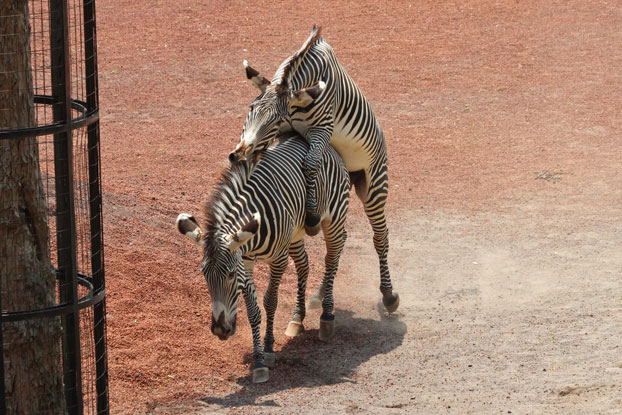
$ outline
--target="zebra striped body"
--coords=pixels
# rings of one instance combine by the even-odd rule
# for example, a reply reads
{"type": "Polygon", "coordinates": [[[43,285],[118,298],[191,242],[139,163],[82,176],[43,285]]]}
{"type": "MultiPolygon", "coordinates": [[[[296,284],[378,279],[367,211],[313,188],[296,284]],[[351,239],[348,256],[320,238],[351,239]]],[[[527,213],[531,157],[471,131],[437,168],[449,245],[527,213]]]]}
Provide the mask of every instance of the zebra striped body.
{"type": "Polygon", "coordinates": [[[306,182],[306,211],[308,217],[317,217],[318,199],[316,192],[317,176],[323,153],[330,143],[340,155],[350,173],[358,196],[362,201],[374,233],[374,244],[379,257],[380,269],[380,289],[383,295],[383,302],[389,311],[394,311],[398,304],[398,297],[393,293],[387,259],[388,253],[388,232],[384,210],[388,193],[387,152],[383,133],[366,98],[338,61],[333,49],[320,35],[320,29],[315,27],[310,36],[299,51],[284,61],[276,72],[271,82],[259,76],[258,72],[247,66],[247,77],[262,90],[262,94],[254,100],[245,122],[240,142],[229,158],[233,160],[244,157],[266,148],[279,131],[292,129],[302,135],[309,142],[310,148],[303,165],[306,182]]]}
{"type": "MultiPolygon", "coordinates": [[[[289,109],[290,123],[294,130],[308,139],[312,147],[309,157],[314,156],[314,160],[307,159],[307,163],[317,164],[320,154],[313,154],[313,150],[325,147],[328,142],[337,150],[350,172],[369,169],[377,164],[386,166],[387,162],[386,146],[383,134],[369,103],[362,92],[339,62],[331,46],[322,38],[317,38],[310,46],[289,76],[288,84],[290,89],[299,90],[310,87],[320,81],[324,82],[326,86],[323,92],[307,107],[303,108],[295,106],[289,109]]],[[[272,83],[279,82],[284,75],[285,68],[292,63],[288,58],[277,70],[272,83]]]]}
{"type": "MultiPolygon", "coordinates": [[[[293,135],[263,153],[259,162],[237,162],[224,175],[208,203],[206,213],[207,223],[203,231],[187,217],[178,219],[178,227],[181,232],[201,242],[204,248],[202,267],[212,298],[213,315],[212,332],[224,340],[234,333],[239,291],[243,293],[253,334],[255,368],[263,367],[264,352],[272,354],[274,341],[273,330],[274,315],[277,305],[278,287],[290,256],[294,259],[299,278],[297,302],[294,313],[294,321],[302,322],[305,315],[305,292],[308,273],[308,262],[304,246],[304,207],[305,181],[302,168],[309,147],[303,138],[293,135]],[[261,313],[258,306],[253,278],[253,265],[255,261],[266,262],[270,268],[270,281],[264,300],[267,323],[263,349],[261,345],[260,331],[261,313]]],[[[329,148],[324,155],[318,177],[318,210],[321,214],[323,230],[327,245],[326,268],[322,286],[328,288],[323,304],[323,318],[331,318],[333,309],[332,284],[346,237],[344,225],[347,211],[350,182],[345,166],[335,151],[329,148]]]]}

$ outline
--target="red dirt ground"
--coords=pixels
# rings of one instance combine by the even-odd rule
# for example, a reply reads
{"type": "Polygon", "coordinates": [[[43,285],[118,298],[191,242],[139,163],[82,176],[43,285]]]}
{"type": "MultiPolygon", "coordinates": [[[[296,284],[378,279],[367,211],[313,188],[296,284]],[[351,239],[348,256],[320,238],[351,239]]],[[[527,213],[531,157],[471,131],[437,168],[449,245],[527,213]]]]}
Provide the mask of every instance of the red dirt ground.
{"type": "MultiPolygon", "coordinates": [[[[513,205],[555,192],[557,205],[589,194],[596,212],[620,205],[622,66],[622,14],[616,2],[552,1],[366,1],[351,3],[311,1],[296,3],[262,2],[191,2],[118,0],[97,2],[107,283],[108,328],[111,405],[113,413],[146,413],[169,403],[229,392],[234,381],[247,375],[251,337],[244,312],[239,317],[238,334],[225,345],[209,333],[210,299],[199,270],[200,252],[178,234],[173,225],[179,212],[201,213],[202,204],[240,135],[242,124],[256,90],[245,80],[241,62],[245,59],[270,78],[279,63],[298,48],[316,22],[342,62],[369,99],[384,130],[389,150],[391,191],[387,214],[393,229],[411,225],[426,214],[474,216],[510,212],[513,205]]],[[[291,269],[286,276],[276,326],[284,328],[290,313],[295,285],[291,269]]],[[[320,278],[321,239],[311,241],[312,271],[311,290],[320,278]]],[[[276,342],[302,353],[318,347],[317,342],[289,341],[280,334],[276,342]]],[[[357,259],[346,247],[339,277],[347,281],[357,259]]],[[[359,201],[352,204],[350,226],[366,227],[359,201]]],[[[267,276],[263,267],[256,278],[261,292],[267,276]]],[[[291,369],[284,377],[295,380],[303,369],[291,369]]],[[[341,308],[358,310],[355,296],[341,308]]],[[[390,262],[399,268],[404,261],[392,254],[390,262]]],[[[411,283],[395,275],[397,287],[411,283]]],[[[619,220],[608,224],[619,229],[619,220]]]]}

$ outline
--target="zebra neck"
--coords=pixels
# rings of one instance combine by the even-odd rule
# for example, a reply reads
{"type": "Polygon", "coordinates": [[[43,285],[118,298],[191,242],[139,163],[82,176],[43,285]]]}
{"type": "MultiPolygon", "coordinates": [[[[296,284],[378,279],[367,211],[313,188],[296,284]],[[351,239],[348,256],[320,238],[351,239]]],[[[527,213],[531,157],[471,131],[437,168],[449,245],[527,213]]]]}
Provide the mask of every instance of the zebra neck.
{"type": "Polygon", "coordinates": [[[239,230],[243,225],[242,220],[248,220],[251,216],[246,210],[247,192],[244,190],[248,183],[251,174],[254,168],[250,163],[240,162],[224,170],[212,193],[210,198],[206,204],[205,210],[206,224],[205,229],[208,234],[213,234],[220,233],[227,234],[239,230]]]}

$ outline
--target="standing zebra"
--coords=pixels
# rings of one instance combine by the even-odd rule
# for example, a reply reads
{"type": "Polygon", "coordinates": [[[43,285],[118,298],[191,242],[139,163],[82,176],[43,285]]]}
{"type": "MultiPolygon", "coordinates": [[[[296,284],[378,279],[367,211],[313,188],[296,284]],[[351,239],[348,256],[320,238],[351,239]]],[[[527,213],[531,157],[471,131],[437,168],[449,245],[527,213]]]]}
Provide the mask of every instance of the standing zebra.
{"type": "MultiPolygon", "coordinates": [[[[383,133],[366,98],[338,61],[333,49],[320,35],[320,28],[315,26],[301,49],[282,63],[270,82],[244,61],[247,77],[262,93],[251,103],[239,143],[228,159],[233,162],[265,149],[280,131],[294,130],[303,136],[310,144],[310,151],[305,157],[303,169],[306,181],[306,208],[305,228],[308,234],[315,235],[319,230],[318,198],[316,193],[317,177],[322,155],[330,142],[344,161],[357,195],[363,203],[374,234],[373,239],[380,263],[380,290],[383,295],[383,303],[388,312],[394,312],[399,306],[399,295],[393,293],[387,259],[388,253],[388,232],[384,211],[388,190],[387,163],[387,152],[383,133]]],[[[321,286],[316,296],[322,297],[321,286]]]]}
{"type": "MultiPolygon", "coordinates": [[[[301,137],[291,134],[288,139],[263,153],[260,160],[234,163],[223,175],[206,208],[206,225],[203,231],[193,217],[187,214],[179,214],[177,221],[178,230],[203,247],[202,272],[205,276],[212,300],[212,333],[225,340],[235,333],[239,291],[243,292],[253,336],[254,360],[252,371],[254,382],[266,382],[270,374],[264,365],[271,366],[275,361],[273,326],[279,283],[288,263],[288,253],[294,260],[298,274],[298,295],[293,317],[285,334],[295,335],[302,330],[302,322],[305,316],[305,292],[308,273],[308,261],[304,246],[304,207],[305,181],[302,168],[308,145],[301,137]],[[253,278],[253,266],[255,261],[267,262],[270,268],[270,280],[264,299],[267,320],[263,350],[260,335],[261,312],[258,306],[253,278]]],[[[325,272],[321,286],[325,288],[320,325],[320,340],[329,340],[334,332],[332,285],[346,237],[345,221],[351,184],[343,162],[331,147],[324,153],[317,179],[318,210],[326,243],[325,272]]]]}

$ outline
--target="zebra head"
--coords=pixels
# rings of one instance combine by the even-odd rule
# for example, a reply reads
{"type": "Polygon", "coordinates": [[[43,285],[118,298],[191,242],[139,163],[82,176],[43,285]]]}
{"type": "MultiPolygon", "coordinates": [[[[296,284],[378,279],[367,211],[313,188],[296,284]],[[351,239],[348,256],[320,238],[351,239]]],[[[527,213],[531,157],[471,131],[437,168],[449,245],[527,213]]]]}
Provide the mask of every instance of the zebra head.
{"type": "Polygon", "coordinates": [[[230,163],[246,159],[250,154],[265,150],[276,138],[282,125],[290,122],[290,110],[296,107],[304,108],[309,106],[320,94],[325,89],[326,85],[322,80],[307,88],[303,88],[295,91],[288,87],[289,83],[282,79],[270,82],[251,67],[244,61],[247,77],[256,87],[260,89],[261,93],[250,105],[250,109],[244,124],[240,140],[234,151],[230,153],[229,158],[230,163]]]}
{"type": "Polygon", "coordinates": [[[211,332],[222,340],[226,340],[234,334],[236,330],[237,309],[240,291],[244,287],[246,278],[241,249],[259,229],[260,221],[259,215],[255,214],[252,219],[237,232],[227,233],[216,231],[204,234],[195,219],[190,215],[183,213],[178,216],[176,223],[178,231],[203,248],[203,258],[201,268],[210,292],[212,307],[212,315],[211,332]]]}

